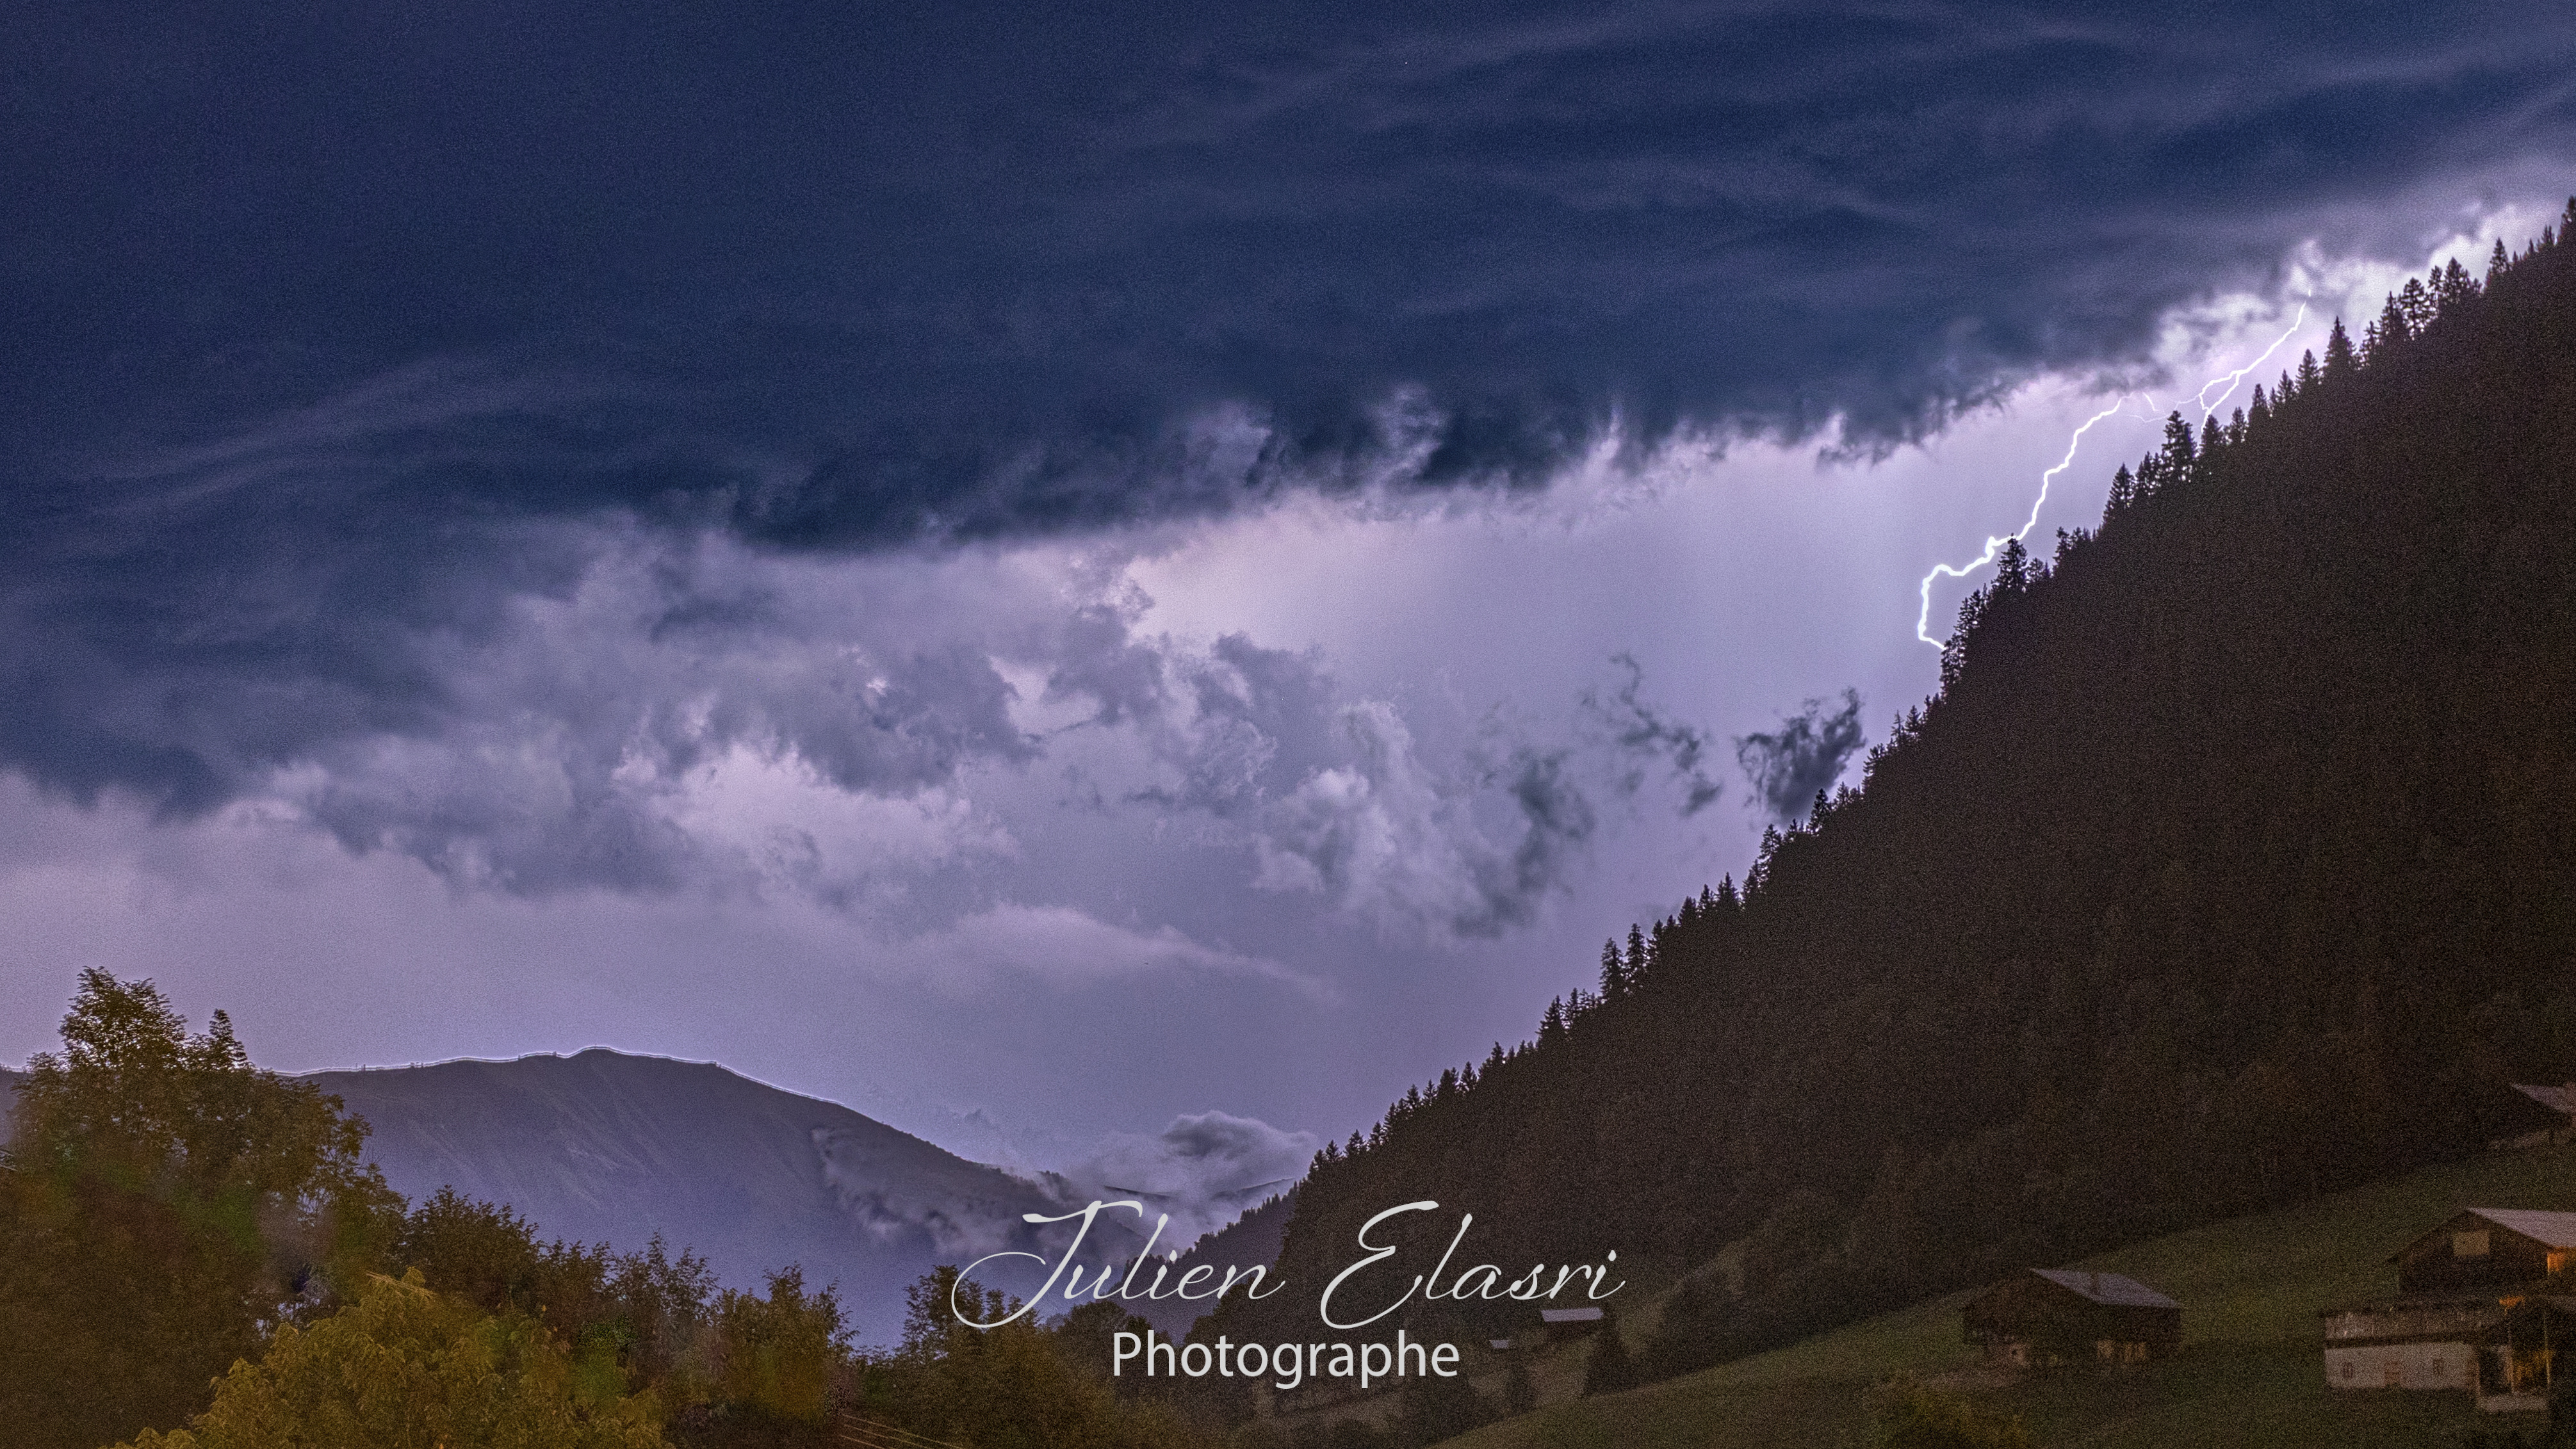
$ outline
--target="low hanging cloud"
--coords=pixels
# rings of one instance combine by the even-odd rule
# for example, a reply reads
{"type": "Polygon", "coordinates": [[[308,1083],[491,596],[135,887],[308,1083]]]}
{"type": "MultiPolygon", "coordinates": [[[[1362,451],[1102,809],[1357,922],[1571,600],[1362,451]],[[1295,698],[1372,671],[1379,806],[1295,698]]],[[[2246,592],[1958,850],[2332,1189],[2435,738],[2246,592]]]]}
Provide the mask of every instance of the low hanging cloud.
{"type": "Polygon", "coordinates": [[[458,890],[538,898],[573,892],[743,894],[792,898],[860,918],[963,982],[987,978],[1005,956],[1058,983],[1109,981],[1128,971],[1262,978],[1313,991],[1257,956],[1201,943],[1154,920],[1110,928],[1085,903],[1023,892],[1021,832],[1045,809],[1038,774],[1069,774],[1122,841],[1182,836],[1240,859],[1234,879],[1413,942],[1492,937],[1525,925],[1578,864],[1599,823],[1575,743],[1446,725],[1430,740],[1397,704],[1349,691],[1315,652],[1269,648],[1240,633],[1201,642],[1139,632],[1149,601],[1111,565],[1051,544],[926,559],[778,555],[713,532],[533,521],[516,526],[516,550],[546,563],[482,602],[476,630],[388,629],[376,667],[406,671],[402,711],[297,714],[287,682],[259,671],[209,679],[184,712],[130,717],[219,767],[206,802],[248,798],[357,852],[415,858],[458,890]]]}
{"type": "MultiPolygon", "coordinates": [[[[638,530],[595,529],[560,546],[581,561],[557,587],[496,598],[483,638],[415,640],[404,653],[423,676],[424,718],[317,725],[286,762],[263,775],[244,770],[233,788],[286,802],[353,851],[389,850],[417,858],[458,887],[537,897],[586,888],[652,894],[732,880],[799,881],[827,896],[850,884],[817,859],[823,841],[910,838],[927,859],[1009,848],[1002,831],[954,793],[964,771],[1029,763],[1041,749],[1012,716],[1017,695],[970,627],[945,639],[883,606],[853,615],[849,605],[887,591],[886,579],[780,567],[718,540],[676,541],[638,530]],[[861,808],[814,808],[835,799],[861,808]]],[[[198,702],[201,719],[229,703],[216,693],[198,702]]]]}
{"type": "Polygon", "coordinates": [[[1148,1228],[1158,1214],[1170,1214],[1172,1221],[1157,1245],[1158,1251],[1184,1249],[1202,1235],[1218,1230],[1303,1177],[1321,1143],[1313,1132],[1283,1130],[1258,1119],[1213,1111],[1178,1116],[1160,1135],[1117,1134],[1055,1173],[1059,1193],[1074,1200],[1133,1198],[1146,1203],[1148,1228]]]}
{"type": "Polygon", "coordinates": [[[1788,823],[1805,818],[1817,793],[1830,789],[1865,739],[1860,721],[1861,701],[1855,689],[1844,689],[1841,706],[1830,710],[1823,699],[1807,699],[1797,714],[1784,717],[1777,731],[1755,733],[1736,738],[1736,757],[1764,814],[1773,821],[1788,823]]]}

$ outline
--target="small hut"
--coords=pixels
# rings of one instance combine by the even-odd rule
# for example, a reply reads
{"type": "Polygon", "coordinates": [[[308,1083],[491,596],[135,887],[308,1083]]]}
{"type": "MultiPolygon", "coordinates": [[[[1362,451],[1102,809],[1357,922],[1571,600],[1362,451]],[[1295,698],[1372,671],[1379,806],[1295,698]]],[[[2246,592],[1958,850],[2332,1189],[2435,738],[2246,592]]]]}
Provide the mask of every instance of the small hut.
{"type": "Polygon", "coordinates": [[[2174,1352],[2181,1342],[2180,1307],[2174,1301],[2126,1276],[2103,1272],[2033,1269],[1990,1289],[1969,1302],[1962,1313],[1966,1340],[1984,1346],[1990,1359],[2029,1367],[2082,1363],[2135,1363],[2174,1352]]]}

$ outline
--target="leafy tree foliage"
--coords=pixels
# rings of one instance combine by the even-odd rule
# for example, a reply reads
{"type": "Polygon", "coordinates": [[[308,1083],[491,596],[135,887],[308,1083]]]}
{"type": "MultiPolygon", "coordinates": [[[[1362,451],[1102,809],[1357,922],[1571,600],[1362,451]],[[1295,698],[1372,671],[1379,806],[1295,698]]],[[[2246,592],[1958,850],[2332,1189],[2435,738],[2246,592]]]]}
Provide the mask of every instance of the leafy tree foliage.
{"type": "Polygon", "coordinates": [[[449,1449],[665,1449],[648,1403],[621,1396],[583,1394],[565,1348],[540,1326],[527,1318],[495,1319],[464,1299],[431,1291],[416,1270],[399,1282],[379,1277],[360,1289],[357,1304],[308,1328],[282,1325],[258,1363],[237,1362],[216,1389],[213,1404],[186,1429],[166,1434],[148,1430],[122,1449],[379,1449],[383,1446],[436,1445],[449,1449]]]}
{"type": "Polygon", "coordinates": [[[718,1295],[711,1325],[720,1350],[717,1369],[718,1393],[724,1402],[768,1418],[819,1425],[829,1417],[831,1379],[849,1344],[835,1289],[808,1292],[799,1269],[792,1266],[769,1276],[765,1297],[727,1290],[718,1295]]]}
{"type": "Polygon", "coordinates": [[[88,1449],[156,1424],[176,1424],[205,1404],[208,1381],[255,1348],[271,1324],[326,1309],[335,1284],[353,1283],[390,1234],[400,1203],[359,1155],[366,1130],[317,1089],[253,1067],[222,1012],[195,1036],[155,987],[87,970],[62,1028],[63,1050],[36,1056],[18,1093],[7,1170],[0,1172],[0,1384],[0,1416],[14,1444],[88,1449]]]}

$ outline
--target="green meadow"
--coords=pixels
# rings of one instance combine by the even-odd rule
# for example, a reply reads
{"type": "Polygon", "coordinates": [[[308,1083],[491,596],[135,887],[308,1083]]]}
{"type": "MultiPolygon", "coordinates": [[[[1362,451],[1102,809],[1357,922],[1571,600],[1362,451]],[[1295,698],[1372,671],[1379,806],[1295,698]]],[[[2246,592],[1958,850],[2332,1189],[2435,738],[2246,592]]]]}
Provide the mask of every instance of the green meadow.
{"type": "MultiPolygon", "coordinates": [[[[1735,1446],[1857,1446],[1869,1442],[1868,1390],[1906,1372],[1967,1395],[1986,1408],[2021,1416],[2043,1444],[2125,1449],[2180,1445],[2336,1449],[2451,1443],[2467,1430],[2536,1423],[2534,1416],[2478,1415],[2464,1394],[2329,1391],[2322,1376],[2318,1309],[2394,1293],[2393,1251],[2461,1206],[2576,1208],[2576,1147],[2482,1155],[2271,1214],[2233,1220],[2107,1252],[2071,1266],[2128,1274],[2176,1299],[2184,1308],[2185,1348],[2172,1359],[2126,1371],[2023,1375],[1989,1369],[1961,1336],[1959,1312],[1971,1293],[1951,1294],[1767,1353],[1624,1393],[1558,1403],[1449,1441],[1449,1449],[1731,1449],[1735,1446]]],[[[1555,1364],[1542,1381],[1572,1378],[1555,1364]]]]}

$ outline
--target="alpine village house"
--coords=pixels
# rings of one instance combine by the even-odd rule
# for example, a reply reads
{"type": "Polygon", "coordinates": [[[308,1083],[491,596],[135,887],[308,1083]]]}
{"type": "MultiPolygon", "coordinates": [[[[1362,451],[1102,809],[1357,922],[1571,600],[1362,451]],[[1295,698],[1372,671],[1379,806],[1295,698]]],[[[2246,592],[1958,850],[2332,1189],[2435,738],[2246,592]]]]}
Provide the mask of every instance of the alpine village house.
{"type": "Polygon", "coordinates": [[[2565,1296],[2551,1280],[2576,1260],[2576,1212],[2475,1208],[2462,1211],[2414,1239],[2389,1260],[2398,1270],[2398,1296],[2388,1301],[2324,1309],[2324,1371],[2329,1385],[2338,1390],[2381,1388],[2467,1391],[2488,1411],[2535,1410],[2546,1406],[2557,1351],[2576,1337],[2576,1297],[2565,1296]]]}

